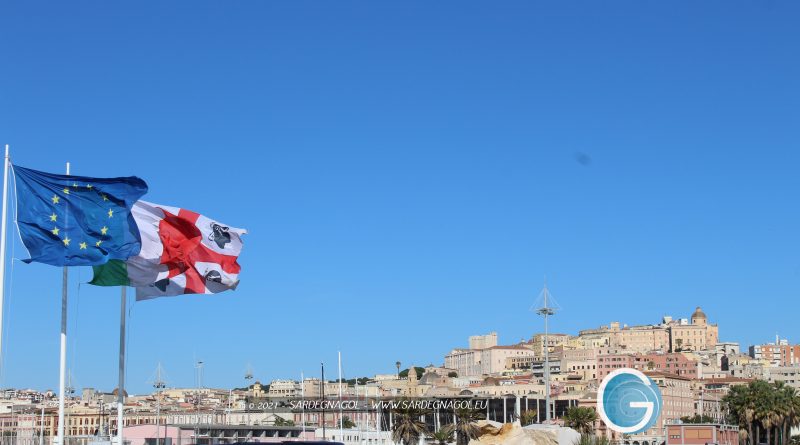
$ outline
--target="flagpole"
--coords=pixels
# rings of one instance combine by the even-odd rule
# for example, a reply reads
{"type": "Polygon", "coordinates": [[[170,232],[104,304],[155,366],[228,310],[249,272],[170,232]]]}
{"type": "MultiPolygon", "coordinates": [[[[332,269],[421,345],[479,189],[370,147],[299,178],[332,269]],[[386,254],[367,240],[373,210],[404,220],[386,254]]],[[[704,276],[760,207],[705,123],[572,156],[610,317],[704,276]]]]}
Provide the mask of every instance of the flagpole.
{"type": "Polygon", "coordinates": [[[118,404],[117,419],[118,445],[123,445],[123,433],[124,387],[125,346],[126,307],[126,286],[121,286],[120,328],[119,362],[118,404]]]}
{"type": "MultiPolygon", "coordinates": [[[[58,445],[65,445],[65,427],[64,423],[65,403],[66,362],[66,343],[67,328],[68,268],[64,265],[62,276],[62,296],[61,319],[60,350],[59,387],[58,429],[57,435],[58,441],[58,445]]],[[[70,163],[66,162],[66,174],[70,175],[70,163]]],[[[65,233],[67,228],[66,225],[66,216],[65,219],[65,233]]]]}
{"type": "Polygon", "coordinates": [[[3,322],[4,294],[6,250],[7,213],[8,185],[8,176],[10,160],[9,159],[9,145],[5,144],[5,150],[3,184],[2,213],[2,221],[0,224],[0,231],[3,231],[0,235],[0,363],[2,363],[2,344],[3,322]]]}

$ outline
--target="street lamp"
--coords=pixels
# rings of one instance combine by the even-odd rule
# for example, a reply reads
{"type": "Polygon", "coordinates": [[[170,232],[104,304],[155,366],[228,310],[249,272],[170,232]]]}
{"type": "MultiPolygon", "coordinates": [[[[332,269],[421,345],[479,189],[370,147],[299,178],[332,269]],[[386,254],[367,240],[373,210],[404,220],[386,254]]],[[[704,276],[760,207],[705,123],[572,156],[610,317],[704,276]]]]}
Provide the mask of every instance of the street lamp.
{"type": "Polygon", "coordinates": [[[248,427],[250,424],[250,409],[249,404],[250,384],[249,382],[253,380],[254,377],[252,369],[249,364],[245,373],[244,378],[246,381],[247,391],[245,397],[245,408],[247,415],[247,421],[248,427]]]}

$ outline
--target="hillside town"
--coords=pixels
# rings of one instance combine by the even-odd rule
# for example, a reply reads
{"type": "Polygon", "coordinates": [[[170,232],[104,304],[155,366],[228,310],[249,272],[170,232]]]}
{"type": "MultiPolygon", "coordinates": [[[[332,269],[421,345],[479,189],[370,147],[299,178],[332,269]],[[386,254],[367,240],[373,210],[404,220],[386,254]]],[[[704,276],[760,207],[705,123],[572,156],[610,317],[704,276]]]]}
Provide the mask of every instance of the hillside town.
{"type": "MultiPolygon", "coordinates": [[[[741,350],[739,343],[720,341],[720,330],[698,306],[687,319],[664,316],[658,324],[626,325],[618,322],[573,333],[534,334],[528,341],[502,345],[496,332],[469,337],[466,347],[457,347],[444,354],[442,363],[422,366],[395,364],[396,372],[346,381],[317,379],[257,381],[248,373],[248,385],[241,388],[171,388],[157,380],[151,394],[125,396],[124,424],[126,441],[134,445],[154,444],[159,437],[165,445],[236,442],[243,439],[312,438],[326,434],[345,443],[390,443],[391,413],[369,408],[347,413],[296,410],[284,401],[295,398],[316,399],[323,397],[341,400],[373,400],[399,398],[450,399],[485,399],[486,419],[506,424],[525,417],[532,424],[545,424],[549,414],[551,424],[562,424],[566,412],[575,407],[595,408],[599,381],[615,369],[628,368],[639,369],[659,385],[665,406],[656,424],[646,432],[626,437],[606,429],[602,421],[595,419],[591,426],[594,433],[628,445],[652,445],[668,443],[667,427],[696,416],[718,425],[715,434],[724,434],[726,414],[722,399],[731,388],[758,380],[781,382],[790,387],[800,388],[800,347],[780,338],[741,350]],[[546,376],[550,382],[550,398],[546,393],[546,376]]],[[[47,443],[57,432],[57,394],[29,389],[6,389],[2,391],[0,422],[3,437],[21,445],[47,443]]],[[[116,433],[116,390],[105,392],[96,388],[68,389],[66,432],[69,443],[87,444],[116,433]]]]}

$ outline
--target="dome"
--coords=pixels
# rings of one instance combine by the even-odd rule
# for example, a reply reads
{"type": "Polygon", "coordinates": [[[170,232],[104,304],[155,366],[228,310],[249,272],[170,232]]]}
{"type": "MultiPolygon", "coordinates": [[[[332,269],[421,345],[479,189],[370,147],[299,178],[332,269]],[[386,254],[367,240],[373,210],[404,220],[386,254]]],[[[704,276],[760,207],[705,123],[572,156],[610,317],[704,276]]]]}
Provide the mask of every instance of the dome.
{"type": "Polygon", "coordinates": [[[695,311],[692,315],[691,319],[707,319],[707,318],[706,314],[702,311],[700,307],[698,306],[695,311]]]}

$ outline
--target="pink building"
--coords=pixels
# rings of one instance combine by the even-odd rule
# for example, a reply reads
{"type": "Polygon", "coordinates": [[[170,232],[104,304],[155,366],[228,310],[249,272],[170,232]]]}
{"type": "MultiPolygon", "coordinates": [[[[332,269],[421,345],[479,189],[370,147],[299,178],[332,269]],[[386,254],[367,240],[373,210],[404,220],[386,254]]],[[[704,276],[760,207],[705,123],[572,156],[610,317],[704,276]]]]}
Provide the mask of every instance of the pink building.
{"type": "Polygon", "coordinates": [[[601,380],[614,370],[622,368],[630,368],[639,370],[643,372],[649,371],[673,374],[691,379],[697,379],[700,375],[700,366],[699,362],[682,353],[670,353],[654,354],[611,354],[598,356],[597,361],[597,379],[601,380]]]}

